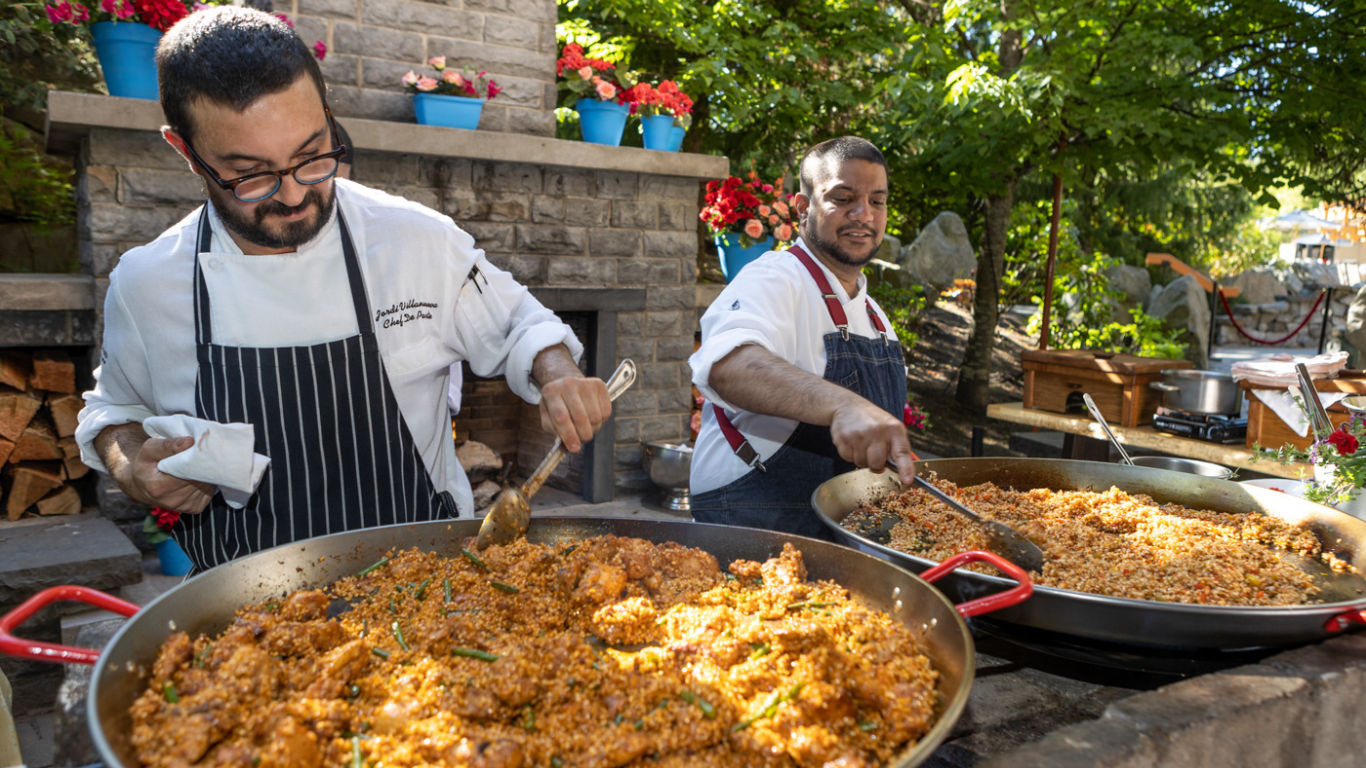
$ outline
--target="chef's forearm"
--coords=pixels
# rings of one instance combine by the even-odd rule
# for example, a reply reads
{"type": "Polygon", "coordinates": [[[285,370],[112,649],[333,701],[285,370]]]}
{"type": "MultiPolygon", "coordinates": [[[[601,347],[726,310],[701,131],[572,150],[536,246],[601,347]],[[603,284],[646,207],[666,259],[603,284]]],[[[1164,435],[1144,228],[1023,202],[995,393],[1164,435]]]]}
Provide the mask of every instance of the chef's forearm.
{"type": "Polygon", "coordinates": [[[556,380],[567,377],[583,377],[583,373],[576,364],[568,348],[563,343],[547,348],[538,353],[533,362],[532,371],[532,379],[540,388],[556,380]]]}
{"type": "Polygon", "coordinates": [[[98,434],[94,441],[94,447],[112,478],[126,493],[130,493],[133,470],[133,459],[149,437],[140,423],[134,422],[107,427],[98,434]]]}
{"type": "Polygon", "coordinates": [[[838,408],[861,398],[850,390],[802,370],[781,359],[762,347],[750,344],[738,347],[711,367],[707,385],[727,403],[745,411],[791,419],[820,426],[830,425],[838,408]]]}

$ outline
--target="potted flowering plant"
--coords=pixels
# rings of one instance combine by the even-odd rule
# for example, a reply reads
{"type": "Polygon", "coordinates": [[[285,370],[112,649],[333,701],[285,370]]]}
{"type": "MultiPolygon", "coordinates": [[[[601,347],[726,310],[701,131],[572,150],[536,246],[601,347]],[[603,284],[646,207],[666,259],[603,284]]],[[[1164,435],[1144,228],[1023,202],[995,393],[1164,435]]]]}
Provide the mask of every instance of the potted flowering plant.
{"type": "MultiPolygon", "coordinates": [[[[89,7],[78,0],[50,0],[45,6],[47,21],[50,25],[88,26],[109,93],[114,96],[155,100],[159,98],[157,74],[154,57],[156,47],[163,33],[192,12],[231,1],[229,0],[87,0],[89,7]]],[[[315,56],[321,60],[326,55],[326,45],[319,40],[313,47],[315,56]]],[[[282,14],[275,14],[292,27],[292,22],[282,14]]]]}
{"type": "Polygon", "coordinates": [[[646,83],[637,83],[630,91],[627,98],[633,105],[635,112],[641,117],[645,149],[676,151],[681,148],[682,137],[691,123],[693,100],[681,91],[673,81],[665,80],[656,87],[646,83]],[[678,144],[674,145],[675,134],[678,138],[678,144]]]}
{"type": "Polygon", "coordinates": [[[627,118],[631,110],[628,95],[637,84],[634,73],[618,71],[614,64],[603,60],[584,57],[581,45],[570,43],[565,46],[557,63],[557,74],[561,79],[558,87],[577,96],[574,109],[578,112],[584,141],[619,147],[627,118]]]}
{"type": "Polygon", "coordinates": [[[1303,495],[1307,500],[1333,507],[1366,520],[1366,495],[1361,492],[1366,483],[1366,451],[1360,449],[1366,437],[1366,413],[1353,409],[1353,415],[1327,435],[1317,437],[1306,451],[1287,444],[1278,449],[1257,447],[1261,456],[1283,462],[1308,462],[1314,468],[1314,479],[1304,483],[1303,495]]]}
{"type": "Polygon", "coordinates": [[[721,182],[708,182],[704,206],[699,216],[715,237],[723,274],[728,282],[744,266],[775,247],[775,243],[790,243],[797,238],[797,226],[791,197],[782,192],[783,178],[779,177],[774,184],[764,183],[752,169],[747,175],[747,180],[732,176],[721,182]]]}
{"type": "Polygon", "coordinates": [[[414,95],[414,106],[417,122],[421,124],[475,130],[478,125],[484,101],[495,98],[503,89],[483,71],[474,74],[446,69],[446,56],[433,56],[427,63],[437,72],[436,76],[419,75],[411,70],[400,79],[407,93],[414,95]]]}
{"type": "Polygon", "coordinates": [[[144,519],[142,529],[148,542],[156,548],[163,575],[182,576],[188,573],[194,566],[181,547],[168,533],[179,519],[180,515],[177,511],[155,507],[144,519]]]}

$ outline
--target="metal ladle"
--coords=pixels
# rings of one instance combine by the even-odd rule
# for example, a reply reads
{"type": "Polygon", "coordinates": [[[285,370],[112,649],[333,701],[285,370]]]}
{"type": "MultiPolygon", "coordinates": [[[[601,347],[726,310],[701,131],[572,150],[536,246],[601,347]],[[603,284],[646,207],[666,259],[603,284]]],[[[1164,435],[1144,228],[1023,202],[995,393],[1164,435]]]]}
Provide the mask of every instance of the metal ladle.
{"type": "Polygon", "coordinates": [[[1110,441],[1118,451],[1124,464],[1135,466],[1133,461],[1113,432],[1105,418],[1089,394],[1083,392],[1083,400],[1090,414],[1098,423],[1110,441]]]}
{"type": "MultiPolygon", "coordinates": [[[[557,438],[550,452],[533,474],[519,487],[512,487],[502,491],[481,523],[477,538],[477,548],[481,550],[493,544],[506,544],[525,534],[528,529],[531,515],[530,498],[534,496],[568,452],[561,439],[557,438]]],[[[610,400],[614,401],[633,384],[637,377],[637,367],[631,359],[624,359],[606,383],[610,400]]]]}
{"type": "MultiPolygon", "coordinates": [[[[985,519],[931,483],[923,477],[916,475],[912,484],[918,485],[933,497],[954,511],[973,521],[985,530],[992,550],[1016,565],[1026,570],[1036,572],[1041,571],[1044,563],[1044,557],[1040,548],[1013,528],[1003,523],[985,519]]],[[[893,463],[888,460],[887,465],[895,471],[899,471],[893,463]]]]}

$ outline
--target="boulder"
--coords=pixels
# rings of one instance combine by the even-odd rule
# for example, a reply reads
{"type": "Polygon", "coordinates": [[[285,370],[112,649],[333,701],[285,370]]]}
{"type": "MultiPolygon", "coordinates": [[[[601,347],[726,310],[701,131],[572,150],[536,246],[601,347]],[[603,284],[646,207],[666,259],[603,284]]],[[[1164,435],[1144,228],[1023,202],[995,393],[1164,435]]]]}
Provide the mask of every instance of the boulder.
{"type": "Polygon", "coordinates": [[[902,249],[900,238],[886,233],[874,257],[876,259],[885,262],[895,262],[899,253],[902,249]]]}
{"type": "Polygon", "coordinates": [[[1225,280],[1221,284],[1230,287],[1237,287],[1240,291],[1240,297],[1245,303],[1254,305],[1269,304],[1289,295],[1287,287],[1278,279],[1274,270],[1264,267],[1243,272],[1225,280]]]}
{"type": "Polygon", "coordinates": [[[897,288],[910,289],[913,284],[905,271],[897,264],[877,258],[875,258],[865,266],[864,273],[868,280],[870,289],[874,285],[885,283],[897,288]]]}
{"type": "Polygon", "coordinates": [[[1300,295],[1305,289],[1304,284],[1300,277],[1289,267],[1278,267],[1273,270],[1273,274],[1286,288],[1288,295],[1292,297],[1300,295]]]}
{"type": "Polygon", "coordinates": [[[1349,352],[1348,368],[1359,369],[1366,361],[1366,287],[1356,293],[1349,307],[1346,315],[1345,328],[1341,336],[1343,350],[1349,352]]]}
{"type": "Polygon", "coordinates": [[[1112,318],[1114,322],[1125,324],[1132,322],[1131,310],[1143,306],[1152,287],[1151,278],[1147,268],[1129,265],[1119,264],[1103,270],[1112,287],[1123,294],[1112,309],[1112,318]]]}
{"type": "Polygon", "coordinates": [[[1307,259],[1292,262],[1291,271],[1299,277],[1308,288],[1335,287],[1340,284],[1335,268],[1320,261],[1307,259]]]}
{"type": "Polygon", "coordinates": [[[1183,331],[1180,340],[1187,345],[1185,358],[1195,363],[1197,368],[1207,368],[1209,364],[1208,349],[1210,322],[1210,312],[1207,294],[1197,281],[1194,275],[1185,275],[1166,286],[1156,295],[1147,311],[1149,315],[1161,320],[1165,329],[1183,331]]]}
{"type": "Polygon", "coordinates": [[[494,476],[503,466],[503,459],[485,444],[471,440],[456,448],[456,456],[473,486],[494,476]]]}
{"type": "Polygon", "coordinates": [[[924,228],[910,245],[901,249],[897,262],[910,282],[931,287],[935,293],[953,285],[954,280],[972,278],[976,267],[976,253],[969,239],[967,230],[960,217],[956,213],[946,211],[938,215],[924,228]]]}

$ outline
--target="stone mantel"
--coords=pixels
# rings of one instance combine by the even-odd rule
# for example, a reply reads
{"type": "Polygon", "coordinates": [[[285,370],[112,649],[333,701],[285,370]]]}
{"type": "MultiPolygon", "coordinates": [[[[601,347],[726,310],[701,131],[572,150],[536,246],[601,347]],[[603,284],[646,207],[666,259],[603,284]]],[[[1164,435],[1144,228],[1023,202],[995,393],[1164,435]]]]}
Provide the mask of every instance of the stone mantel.
{"type": "MultiPolygon", "coordinates": [[[[729,174],[729,162],[725,157],[687,153],[672,153],[625,147],[614,147],[528,135],[489,131],[471,131],[380,120],[346,117],[341,119],[357,149],[374,151],[533,164],[560,167],[714,180],[729,174]]],[[[158,101],[59,91],[51,91],[48,96],[47,151],[73,153],[79,145],[80,138],[94,128],[158,131],[165,122],[158,101]]]]}

